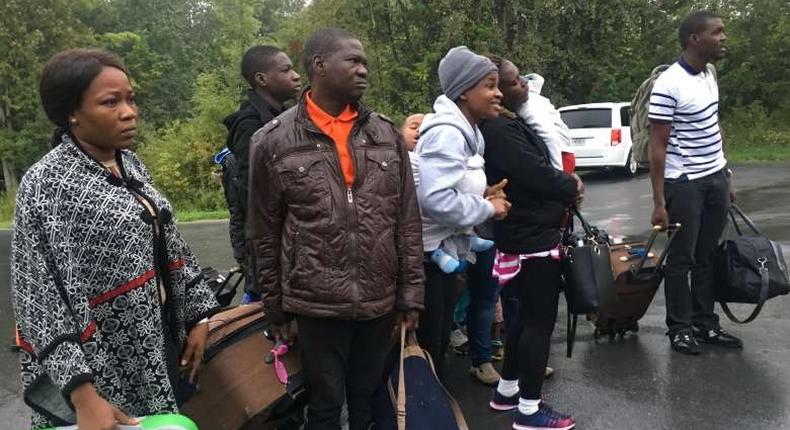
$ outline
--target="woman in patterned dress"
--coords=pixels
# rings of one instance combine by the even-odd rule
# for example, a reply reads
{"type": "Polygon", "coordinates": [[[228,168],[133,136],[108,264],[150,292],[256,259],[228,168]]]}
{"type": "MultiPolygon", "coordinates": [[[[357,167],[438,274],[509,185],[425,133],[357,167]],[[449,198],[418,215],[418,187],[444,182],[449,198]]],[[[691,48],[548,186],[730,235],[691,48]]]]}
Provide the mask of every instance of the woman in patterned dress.
{"type": "Polygon", "coordinates": [[[155,189],[142,162],[130,150],[136,134],[137,108],[128,75],[120,60],[108,51],[77,49],[58,53],[44,67],[39,91],[46,115],[58,127],[53,138],[53,149],[25,173],[17,195],[11,256],[13,301],[22,346],[21,373],[25,401],[33,410],[33,428],[77,423],[80,430],[115,429],[118,424],[135,424],[133,417],[177,411],[186,380],[193,381],[204,351],[208,330],[206,320],[219,306],[203,278],[198,263],[175,226],[170,203],[155,189]]]}

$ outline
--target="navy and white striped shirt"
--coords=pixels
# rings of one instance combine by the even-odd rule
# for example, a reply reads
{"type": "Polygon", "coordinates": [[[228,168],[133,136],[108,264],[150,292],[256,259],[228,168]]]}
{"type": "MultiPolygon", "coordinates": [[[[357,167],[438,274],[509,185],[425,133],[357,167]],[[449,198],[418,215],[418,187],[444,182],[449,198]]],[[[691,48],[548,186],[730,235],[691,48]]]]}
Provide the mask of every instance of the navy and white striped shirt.
{"type": "Polygon", "coordinates": [[[718,119],[719,101],[717,81],[710,71],[697,72],[681,58],[657,78],[651,93],[648,117],[651,121],[671,122],[672,126],[666,153],[665,178],[674,179],[684,175],[693,180],[718,172],[726,165],[718,119]]]}

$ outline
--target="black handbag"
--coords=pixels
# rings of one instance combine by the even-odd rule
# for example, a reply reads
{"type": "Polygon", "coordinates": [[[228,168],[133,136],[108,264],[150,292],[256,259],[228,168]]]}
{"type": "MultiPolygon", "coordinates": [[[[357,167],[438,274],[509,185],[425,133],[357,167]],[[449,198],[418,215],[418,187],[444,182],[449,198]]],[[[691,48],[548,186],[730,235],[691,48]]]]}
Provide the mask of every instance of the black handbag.
{"type": "Polygon", "coordinates": [[[578,315],[594,313],[600,308],[616,300],[616,294],[614,290],[612,268],[610,258],[609,239],[606,233],[591,225],[584,219],[578,209],[574,207],[571,213],[580,220],[583,231],[574,233],[572,221],[566,231],[563,240],[562,274],[567,305],[567,357],[571,357],[575,338],[578,315]]]}
{"type": "Polygon", "coordinates": [[[729,214],[737,235],[736,238],[723,240],[717,252],[715,262],[715,299],[719,302],[725,314],[731,321],[743,324],[753,321],[759,314],[766,300],[790,292],[790,284],[787,267],[780,245],[766,238],[738,206],[732,205],[729,214]],[[757,305],[748,317],[742,320],[736,317],[726,303],[747,303],[757,305]],[[745,235],[736,219],[736,215],[740,217],[754,235],[745,235]]]}

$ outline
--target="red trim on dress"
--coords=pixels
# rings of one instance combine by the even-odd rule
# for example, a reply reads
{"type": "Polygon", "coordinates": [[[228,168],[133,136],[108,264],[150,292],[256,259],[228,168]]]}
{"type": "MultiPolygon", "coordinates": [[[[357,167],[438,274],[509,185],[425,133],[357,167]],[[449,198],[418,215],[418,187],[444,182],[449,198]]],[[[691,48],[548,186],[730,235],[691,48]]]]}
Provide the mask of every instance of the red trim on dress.
{"type": "MultiPolygon", "coordinates": [[[[155,277],[156,271],[151,269],[127,283],[117,287],[101,295],[89,300],[89,304],[90,308],[94,308],[99,305],[128,292],[143,285],[155,277]]],[[[176,270],[184,266],[184,260],[180,259],[169,264],[169,270],[176,270]]]]}
{"type": "Polygon", "coordinates": [[[89,324],[83,332],[80,337],[80,342],[83,343],[87,342],[95,332],[97,327],[96,323],[93,319],[89,324]]]}
{"type": "Polygon", "coordinates": [[[16,346],[34,356],[35,354],[32,345],[26,341],[22,337],[18,326],[16,326],[15,331],[15,340],[16,346]]]}

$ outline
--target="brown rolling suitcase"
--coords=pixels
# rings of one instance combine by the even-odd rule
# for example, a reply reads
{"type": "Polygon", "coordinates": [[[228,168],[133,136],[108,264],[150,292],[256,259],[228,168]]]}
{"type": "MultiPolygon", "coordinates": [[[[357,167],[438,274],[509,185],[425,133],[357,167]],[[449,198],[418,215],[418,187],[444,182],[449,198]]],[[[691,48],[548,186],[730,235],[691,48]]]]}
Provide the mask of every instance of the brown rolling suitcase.
{"type": "Polygon", "coordinates": [[[265,362],[275,343],[265,337],[264,331],[265,325],[260,304],[249,304],[228,309],[213,316],[210,321],[208,341],[203,364],[199,374],[197,391],[181,408],[181,412],[195,421],[200,429],[215,430],[240,430],[297,429],[301,423],[306,396],[303,379],[299,373],[301,368],[298,350],[293,350],[284,356],[283,360],[289,375],[287,387],[279,382],[273,366],[265,362]]]}
{"type": "Polygon", "coordinates": [[[616,300],[599,308],[598,312],[592,316],[595,322],[594,338],[608,335],[610,339],[618,335],[622,336],[629,332],[637,333],[639,329],[638,321],[644,316],[656,293],[663,278],[662,265],[675,232],[681,224],[672,224],[666,230],[655,226],[647,242],[634,242],[618,244],[610,246],[610,255],[616,296],[616,300]],[[655,255],[651,252],[657,236],[661,231],[667,231],[669,236],[667,243],[660,255],[655,255]]]}

